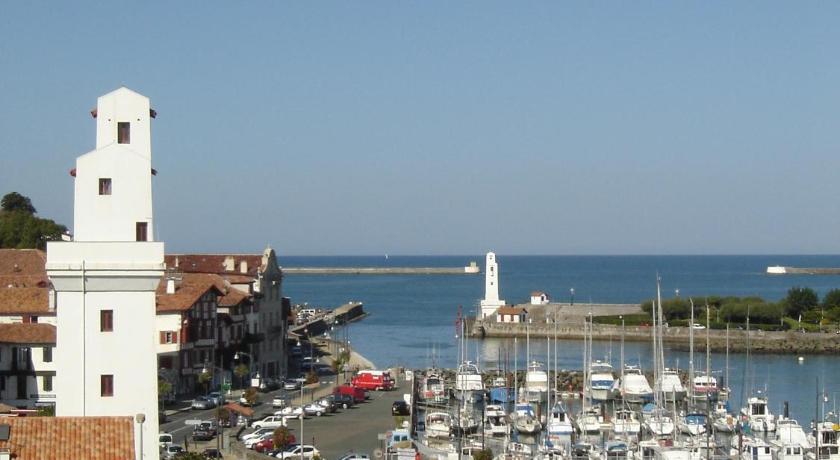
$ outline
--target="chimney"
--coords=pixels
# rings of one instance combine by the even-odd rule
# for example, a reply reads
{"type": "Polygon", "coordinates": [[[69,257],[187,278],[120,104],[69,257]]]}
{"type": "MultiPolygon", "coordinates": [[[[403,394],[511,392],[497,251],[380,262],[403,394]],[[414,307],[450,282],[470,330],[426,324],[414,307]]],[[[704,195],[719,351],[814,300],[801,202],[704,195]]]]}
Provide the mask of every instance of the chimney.
{"type": "Polygon", "coordinates": [[[175,263],[174,265],[176,268],[179,267],[179,258],[177,255],[175,259],[175,263]]]}
{"type": "Polygon", "coordinates": [[[166,293],[169,294],[174,294],[176,290],[174,278],[167,278],[166,281],[166,293]]]}
{"type": "Polygon", "coordinates": [[[240,272],[244,274],[246,274],[248,271],[248,265],[246,260],[242,260],[241,262],[240,260],[240,272]]]}

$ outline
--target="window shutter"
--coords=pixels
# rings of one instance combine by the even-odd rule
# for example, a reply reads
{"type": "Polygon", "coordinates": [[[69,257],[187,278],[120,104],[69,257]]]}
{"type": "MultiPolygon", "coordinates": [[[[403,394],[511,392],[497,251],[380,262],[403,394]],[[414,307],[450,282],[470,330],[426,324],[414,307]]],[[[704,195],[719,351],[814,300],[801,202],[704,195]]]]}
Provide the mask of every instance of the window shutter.
{"type": "Polygon", "coordinates": [[[173,343],[179,343],[178,340],[178,333],[177,331],[173,331],[172,336],[173,343]]]}
{"type": "Polygon", "coordinates": [[[166,343],[165,338],[165,332],[161,331],[160,334],[160,343],[162,344],[166,343]]]}

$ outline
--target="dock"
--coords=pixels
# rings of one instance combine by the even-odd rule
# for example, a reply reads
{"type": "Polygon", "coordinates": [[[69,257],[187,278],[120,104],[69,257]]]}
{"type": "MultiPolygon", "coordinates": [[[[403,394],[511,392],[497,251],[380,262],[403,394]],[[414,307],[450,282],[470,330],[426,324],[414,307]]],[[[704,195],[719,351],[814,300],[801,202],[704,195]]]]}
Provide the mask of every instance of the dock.
{"type": "Polygon", "coordinates": [[[777,266],[767,267],[767,274],[775,275],[794,274],[819,275],[840,275],[840,268],[823,267],[821,268],[793,267],[777,266]]]}
{"type": "Polygon", "coordinates": [[[473,275],[480,274],[480,268],[471,266],[462,267],[300,267],[282,268],[283,274],[298,275],[473,275]]]}

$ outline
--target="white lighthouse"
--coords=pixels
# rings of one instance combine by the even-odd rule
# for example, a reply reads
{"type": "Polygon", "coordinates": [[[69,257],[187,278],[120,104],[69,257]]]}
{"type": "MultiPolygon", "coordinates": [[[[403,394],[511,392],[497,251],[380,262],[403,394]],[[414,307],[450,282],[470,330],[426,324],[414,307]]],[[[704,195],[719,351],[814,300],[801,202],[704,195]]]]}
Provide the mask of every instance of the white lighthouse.
{"type": "Polygon", "coordinates": [[[123,87],[100,97],[92,114],[97,119],[96,149],[77,158],[75,169],[70,172],[75,178],[74,213],[74,240],[69,242],[49,242],[47,249],[47,271],[56,292],[57,330],[56,363],[56,416],[130,416],[135,418],[135,451],[139,460],[158,459],[158,421],[155,290],[163,273],[164,244],[153,240],[150,123],[154,116],[148,98],[123,87]]]}
{"type": "Polygon", "coordinates": [[[480,301],[482,319],[492,316],[498,308],[505,305],[505,301],[499,299],[499,282],[498,265],[493,252],[488,252],[486,256],[485,281],[485,294],[484,299],[480,301]]]}

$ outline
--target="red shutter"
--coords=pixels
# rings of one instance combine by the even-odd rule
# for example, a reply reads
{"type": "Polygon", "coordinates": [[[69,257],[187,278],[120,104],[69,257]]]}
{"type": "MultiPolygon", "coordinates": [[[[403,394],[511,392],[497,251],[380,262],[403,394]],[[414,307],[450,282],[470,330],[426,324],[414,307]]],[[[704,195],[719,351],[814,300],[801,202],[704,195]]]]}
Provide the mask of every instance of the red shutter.
{"type": "Polygon", "coordinates": [[[162,344],[166,343],[165,340],[165,332],[161,331],[160,334],[160,343],[162,344]]]}
{"type": "Polygon", "coordinates": [[[179,343],[178,340],[178,333],[177,331],[173,331],[172,335],[173,339],[173,343],[179,343]]]}

